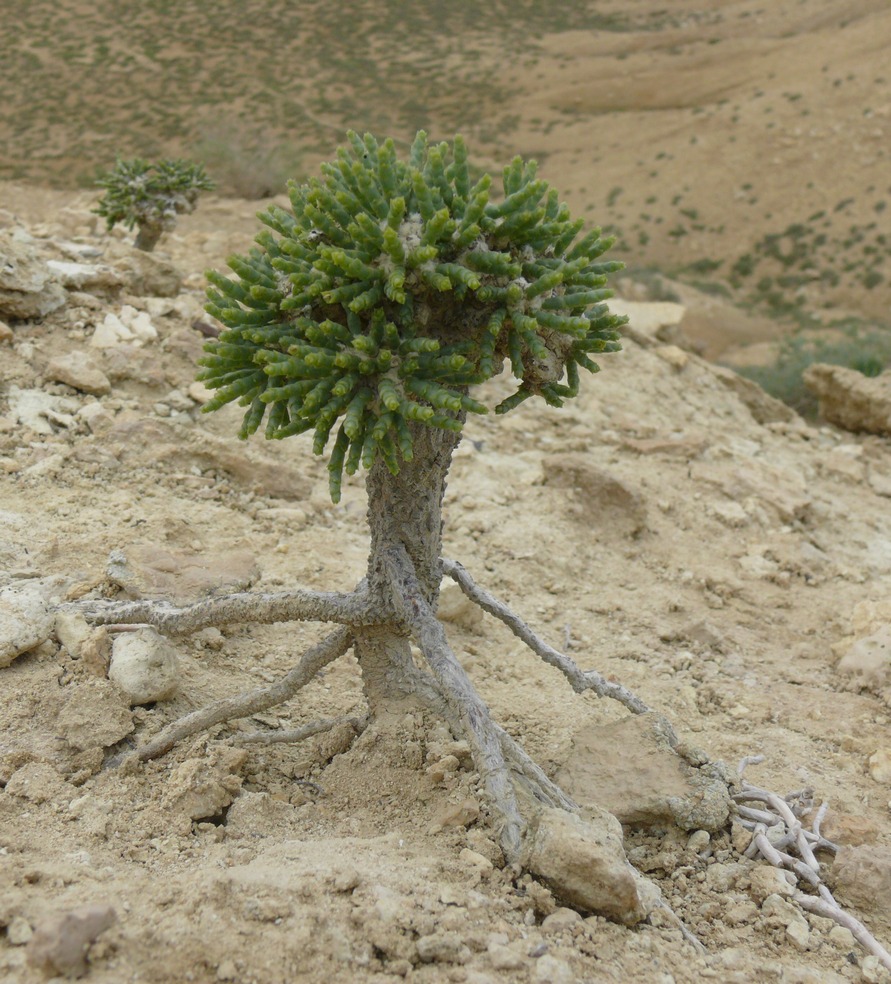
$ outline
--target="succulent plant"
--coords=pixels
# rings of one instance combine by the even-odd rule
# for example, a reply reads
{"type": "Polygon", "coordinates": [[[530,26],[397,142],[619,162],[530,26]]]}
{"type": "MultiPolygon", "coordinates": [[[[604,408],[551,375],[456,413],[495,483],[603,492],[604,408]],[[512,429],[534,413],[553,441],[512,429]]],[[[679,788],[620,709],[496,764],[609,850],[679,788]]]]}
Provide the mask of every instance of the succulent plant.
{"type": "Polygon", "coordinates": [[[200,191],[213,189],[214,185],[205,173],[203,165],[179,159],[168,159],[153,163],[140,158],[128,160],[118,159],[114,169],[97,183],[108,190],[93,211],[107,220],[108,229],[121,222],[129,229],[138,226],[138,232],[135,245],[141,249],[151,252],[163,233],[174,229],[178,215],[194,211],[200,191]]]}
{"type": "Polygon", "coordinates": [[[236,279],[210,272],[207,310],[227,327],[218,339],[208,343],[199,378],[217,391],[204,410],[212,411],[233,400],[247,407],[240,434],[247,438],[266,420],[266,437],[277,439],[313,430],[315,454],[323,454],[334,431],[329,460],[331,496],[337,502],[343,474],[370,467],[379,455],[393,475],[413,454],[412,422],[460,432],[459,412],[486,413],[487,409],[467,389],[499,373],[507,360],[518,389],[494,409],[503,414],[535,395],[556,406],[578,394],[579,370],[598,371],[591,354],[619,349],[617,328],[625,321],[607,311],[607,276],[622,264],[601,259],[613,241],[594,229],[586,234],[531,163],[516,157],[503,173],[503,195],[493,201],[489,174],[473,179],[463,139],[431,145],[423,131],[414,139],[407,162],[398,158],[393,141],[353,134],[316,180],[289,187],[291,210],[274,205],[258,216],[267,227],[247,254],[228,260],[236,279]]]}

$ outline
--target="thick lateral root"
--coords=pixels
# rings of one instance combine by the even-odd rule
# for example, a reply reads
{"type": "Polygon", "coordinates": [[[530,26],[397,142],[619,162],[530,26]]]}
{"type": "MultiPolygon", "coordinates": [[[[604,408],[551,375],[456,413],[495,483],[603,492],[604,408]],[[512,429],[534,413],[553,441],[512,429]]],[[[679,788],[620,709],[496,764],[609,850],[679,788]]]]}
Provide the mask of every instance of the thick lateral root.
{"type": "Polygon", "coordinates": [[[502,621],[511,631],[545,662],[560,670],[568,680],[573,689],[580,694],[590,689],[600,697],[609,697],[619,702],[636,714],[646,713],[651,710],[645,702],[621,685],[610,682],[594,670],[584,671],[568,656],[554,649],[529,628],[523,620],[506,605],[477,584],[464,567],[460,563],[443,558],[443,571],[456,582],[467,597],[485,611],[502,621]]]}
{"type": "Polygon", "coordinates": [[[242,744],[247,743],[268,745],[282,743],[295,743],[316,735],[327,732],[341,725],[349,724],[357,736],[363,732],[367,725],[367,718],[360,718],[349,716],[342,716],[334,718],[320,719],[296,729],[272,731],[266,730],[238,735],[238,742],[242,744]]]}
{"type": "Polygon", "coordinates": [[[275,684],[220,700],[172,722],[153,739],[136,750],[135,755],[138,760],[147,761],[164,754],[181,740],[220,723],[258,713],[286,701],[312,680],[321,669],[344,654],[353,644],[353,635],[347,628],[339,628],[305,653],[296,667],[275,684]]]}
{"type": "Polygon", "coordinates": [[[517,864],[520,858],[522,838],[525,827],[502,748],[502,741],[489,712],[448,643],[442,626],[425,597],[413,565],[404,546],[395,545],[386,552],[386,570],[397,614],[401,616],[426,660],[454,721],[458,723],[471,748],[471,752],[491,805],[503,819],[500,839],[502,850],[509,864],[517,864]]]}
{"type": "Polygon", "coordinates": [[[249,622],[266,624],[291,621],[318,621],[357,626],[374,624],[386,616],[370,604],[363,582],[357,589],[349,594],[303,590],[261,594],[246,592],[210,599],[186,606],[176,607],[167,602],[145,600],[122,602],[106,601],[82,602],[72,606],[93,624],[118,625],[144,624],[153,626],[165,634],[186,634],[211,626],[249,622]]]}

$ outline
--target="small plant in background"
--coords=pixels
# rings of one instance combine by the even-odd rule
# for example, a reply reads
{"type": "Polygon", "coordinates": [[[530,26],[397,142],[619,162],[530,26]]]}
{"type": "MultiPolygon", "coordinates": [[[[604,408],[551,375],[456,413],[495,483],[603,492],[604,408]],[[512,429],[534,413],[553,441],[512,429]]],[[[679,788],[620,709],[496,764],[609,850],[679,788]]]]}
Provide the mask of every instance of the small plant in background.
{"type": "Polygon", "coordinates": [[[138,158],[130,160],[118,160],[113,170],[97,183],[107,190],[94,212],[107,220],[108,229],[121,222],[130,230],[136,225],[138,231],[134,246],[145,251],[152,251],[163,233],[171,231],[175,227],[178,215],[192,212],[202,191],[213,189],[214,184],[205,173],[203,165],[180,159],[167,159],[154,163],[138,158]]]}
{"type": "Polygon", "coordinates": [[[866,331],[858,325],[849,325],[841,329],[844,337],[833,340],[810,336],[804,333],[786,337],[780,344],[775,361],[768,365],[737,367],[736,372],[755,381],[768,393],[786,403],[806,418],[813,419],[818,416],[818,399],[805,385],[803,378],[805,370],[812,364],[825,363],[854,369],[869,377],[880,375],[891,363],[891,331],[876,329],[866,331]]]}

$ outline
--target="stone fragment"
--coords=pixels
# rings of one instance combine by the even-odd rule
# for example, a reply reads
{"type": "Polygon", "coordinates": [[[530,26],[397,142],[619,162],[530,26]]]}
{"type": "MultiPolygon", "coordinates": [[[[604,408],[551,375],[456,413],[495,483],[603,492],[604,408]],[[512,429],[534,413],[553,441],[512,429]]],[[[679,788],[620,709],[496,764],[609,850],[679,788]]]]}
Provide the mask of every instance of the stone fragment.
{"type": "Polygon", "coordinates": [[[524,848],[524,867],[543,881],[551,890],[556,898],[569,906],[602,915],[628,925],[636,924],[647,916],[649,900],[638,876],[625,857],[622,830],[618,820],[604,810],[595,808],[588,811],[590,818],[584,819],[563,810],[548,808],[543,810],[530,826],[524,848]]]}
{"type": "Polygon", "coordinates": [[[435,963],[466,964],[471,960],[472,954],[459,935],[451,932],[434,932],[434,933],[419,937],[416,944],[419,959],[424,963],[435,963]]]}
{"type": "Polygon", "coordinates": [[[803,951],[808,949],[810,944],[810,928],[806,919],[799,909],[776,893],[765,898],[762,904],[762,913],[769,920],[784,927],[786,938],[798,949],[803,951]]]}
{"type": "Polygon", "coordinates": [[[887,370],[877,377],[870,378],[855,370],[840,366],[821,364],[814,364],[804,371],[803,380],[808,389],[818,397],[820,414],[829,422],[852,432],[864,432],[882,435],[891,435],[891,371],[887,370]]]}
{"type": "Polygon", "coordinates": [[[29,942],[33,935],[33,930],[29,922],[25,918],[20,915],[16,915],[10,921],[6,928],[6,933],[7,939],[12,946],[20,946],[29,942]]]}
{"type": "Polygon", "coordinates": [[[72,978],[84,976],[88,969],[88,948],[100,934],[114,924],[116,917],[115,910],[111,906],[94,905],[79,907],[42,920],[37,926],[33,936],[27,945],[26,958],[30,966],[50,976],[57,975],[72,978]]]}
{"type": "Polygon", "coordinates": [[[120,633],[113,642],[109,678],[123,690],[132,705],[141,705],[155,702],[170,697],[177,690],[179,679],[179,669],[176,651],[165,638],[151,628],[143,628],[133,632],[120,633]]]}
{"type": "MultiPolygon", "coordinates": [[[[248,754],[244,750],[217,746],[210,749],[205,757],[187,759],[172,770],[162,799],[163,805],[196,820],[217,816],[238,794],[242,785],[242,777],[238,774],[248,760],[248,754]]],[[[289,809],[282,803],[282,809],[289,809]]]]}
{"type": "Polygon", "coordinates": [[[766,865],[759,865],[752,870],[749,879],[749,893],[756,902],[761,903],[767,898],[772,896],[787,897],[794,895],[795,889],[790,876],[780,869],[766,865]]]}
{"type": "Polygon", "coordinates": [[[882,748],[870,755],[868,761],[868,767],[870,775],[876,782],[884,784],[891,784],[891,749],[882,748]]]}
{"type": "Polygon", "coordinates": [[[53,766],[47,762],[39,761],[28,761],[14,772],[6,784],[5,791],[7,795],[17,797],[36,804],[60,802],[69,798],[72,789],[53,766]]]}
{"type": "Polygon", "coordinates": [[[618,818],[621,823],[637,826],[658,826],[673,822],[686,830],[714,831],[723,828],[729,816],[730,800],[727,785],[714,766],[694,768],[675,751],[673,732],[661,716],[651,713],[630,716],[615,723],[585,727],[574,734],[570,753],[556,777],[557,783],[581,805],[597,804],[618,818]]]}
{"type": "Polygon", "coordinates": [[[111,348],[126,343],[138,346],[157,340],[158,335],[149,315],[129,305],[123,305],[118,315],[110,311],[102,323],[96,326],[90,345],[95,348],[111,348]]]}
{"type": "Polygon", "coordinates": [[[558,933],[563,931],[582,921],[582,917],[576,910],[564,907],[560,907],[546,917],[542,923],[542,930],[546,933],[558,933]]]}
{"type": "Polygon", "coordinates": [[[90,433],[99,436],[107,435],[114,426],[114,415],[105,408],[100,402],[85,404],[77,413],[77,418],[85,423],[90,433]]]}
{"type": "Polygon", "coordinates": [[[245,550],[219,551],[198,555],[168,550],[150,543],[110,553],[106,572],[110,580],[121,588],[132,599],[165,599],[181,604],[196,600],[209,593],[228,593],[244,590],[252,584],[260,574],[254,554],[245,550]]]}
{"type": "Polygon", "coordinates": [[[492,967],[496,970],[509,971],[522,969],[528,962],[529,958],[516,946],[493,942],[488,946],[487,951],[492,967]]]}
{"type": "Polygon", "coordinates": [[[684,305],[672,302],[643,302],[614,298],[610,302],[610,309],[612,313],[629,316],[629,323],[622,330],[623,334],[633,339],[638,344],[649,348],[660,342],[687,347],[687,340],[681,331],[680,326],[686,312],[684,305]]]}
{"type": "Polygon", "coordinates": [[[62,306],[66,300],[65,290],[35,248],[24,242],[13,233],[2,231],[0,235],[0,314],[8,318],[21,319],[41,318],[62,306]]]}
{"type": "Polygon", "coordinates": [[[478,820],[480,813],[480,805],[478,801],[469,797],[457,803],[448,803],[438,813],[435,820],[435,825],[440,829],[451,827],[466,827],[478,820]]]}
{"type": "Polygon", "coordinates": [[[9,666],[15,658],[34,649],[48,639],[53,633],[54,619],[43,593],[37,585],[7,586],[0,591],[0,668],[9,666]]]}
{"type": "Polygon", "coordinates": [[[133,717],[125,697],[105,679],[81,678],[76,685],[66,689],[57,718],[57,732],[73,748],[80,751],[92,748],[106,748],[116,744],[134,730],[133,717]]]}
{"type": "Polygon", "coordinates": [[[13,342],[14,334],[11,328],[4,321],[0,320],[0,344],[9,343],[13,342]]]}
{"type": "Polygon", "coordinates": [[[827,881],[840,898],[851,904],[887,919],[891,909],[891,847],[872,844],[853,847],[842,846],[826,875],[827,881]]]}
{"type": "Polygon", "coordinates": [[[66,427],[74,423],[73,412],[77,411],[77,405],[74,401],[47,393],[39,389],[21,389],[14,384],[9,387],[8,398],[10,415],[22,425],[41,435],[50,435],[54,433],[53,423],[66,427]]]}
{"type": "Polygon", "coordinates": [[[542,462],[546,485],[574,491],[579,502],[590,514],[599,532],[605,535],[614,532],[627,536],[640,532],[646,525],[647,513],[646,504],[640,493],[618,478],[594,464],[587,455],[575,452],[547,455],[542,462]]]}
{"type": "Polygon", "coordinates": [[[575,984],[577,978],[573,972],[571,967],[566,961],[546,953],[535,962],[534,981],[538,984],[575,984]]]}
{"type": "Polygon", "coordinates": [[[133,248],[129,243],[112,242],[105,256],[122,280],[127,291],[136,297],[164,297],[175,298],[182,290],[182,275],[172,264],[157,253],[150,253],[133,248]]]}
{"type": "Polygon", "coordinates": [[[459,853],[459,860],[471,866],[484,875],[490,873],[494,868],[492,861],[478,852],[468,848],[463,848],[459,853]]]}
{"type": "Polygon", "coordinates": [[[871,634],[854,642],[837,665],[837,671],[846,681],[846,689],[878,692],[891,685],[891,623],[886,623],[871,634]]]}
{"type": "Polygon", "coordinates": [[[45,375],[50,380],[63,383],[77,390],[97,396],[106,395],[111,391],[111,385],[107,377],[91,359],[83,352],[77,350],[51,359],[46,368],[45,375]]]}
{"type": "Polygon", "coordinates": [[[108,292],[119,290],[124,281],[120,274],[110,267],[102,264],[89,264],[80,262],[52,260],[47,260],[47,266],[66,289],[91,292],[93,291],[108,292]]]}

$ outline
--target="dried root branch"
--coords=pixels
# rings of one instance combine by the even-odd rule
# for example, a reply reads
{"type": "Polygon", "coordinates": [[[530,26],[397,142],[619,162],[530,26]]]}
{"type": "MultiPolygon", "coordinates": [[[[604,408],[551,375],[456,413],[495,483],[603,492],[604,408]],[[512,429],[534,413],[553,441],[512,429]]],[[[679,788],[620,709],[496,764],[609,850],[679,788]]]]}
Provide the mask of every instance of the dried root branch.
{"type": "MultiPolygon", "coordinates": [[[[793,898],[803,909],[832,920],[849,930],[857,941],[891,971],[891,954],[882,946],[862,923],[842,909],[822,880],[820,864],[815,855],[816,851],[838,852],[840,846],[822,836],[820,829],[826,810],[825,802],[819,809],[809,830],[802,824],[801,817],[812,809],[811,790],[801,790],[784,797],[741,780],[741,790],[732,795],[737,805],[739,822],[755,836],[745,855],[752,858],[760,857],[777,867],[791,871],[795,878],[816,891],[816,896],[797,889],[793,898]]],[[[763,756],[753,756],[742,759],[738,771],[741,779],[747,765],[763,762],[763,756]]]]}
{"type": "Polygon", "coordinates": [[[89,602],[77,604],[77,609],[90,623],[123,626],[137,624],[152,625],[165,634],[186,634],[211,626],[251,622],[265,624],[290,621],[320,621],[357,626],[376,623],[383,615],[370,604],[364,585],[360,584],[356,591],[348,594],[305,590],[260,594],[245,592],[207,600],[183,607],[176,607],[166,602],[144,600],[123,602],[89,602]]]}
{"type": "Polygon", "coordinates": [[[139,761],[146,761],[163,755],[179,741],[220,723],[258,713],[286,701],[312,680],[319,671],[348,651],[353,643],[353,636],[347,628],[339,628],[305,653],[297,665],[275,684],[220,700],[172,722],[153,739],[136,750],[135,754],[139,761]]]}
{"type": "Polygon", "coordinates": [[[266,730],[238,735],[238,741],[242,743],[261,744],[266,745],[282,743],[295,743],[316,735],[324,733],[344,724],[349,724],[358,736],[367,726],[367,719],[348,716],[342,716],[334,718],[319,719],[296,729],[272,731],[266,730]]]}
{"type": "Polygon", "coordinates": [[[503,751],[501,738],[488,710],[449,646],[442,626],[425,597],[413,565],[404,547],[396,544],[386,552],[387,573],[397,612],[404,621],[417,645],[425,657],[443,697],[470,744],[474,760],[492,805],[502,815],[501,847],[509,864],[519,861],[522,833],[525,825],[520,813],[503,751]]]}
{"type": "Polygon", "coordinates": [[[467,597],[485,611],[502,621],[511,631],[545,662],[560,670],[578,694],[592,689],[599,697],[609,697],[619,702],[636,714],[647,713],[650,709],[642,700],[624,687],[607,680],[594,670],[584,671],[568,656],[554,649],[530,629],[528,625],[506,605],[477,584],[461,563],[443,558],[443,571],[456,582],[467,597]]]}

